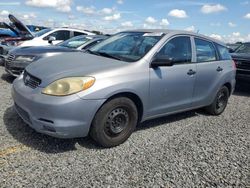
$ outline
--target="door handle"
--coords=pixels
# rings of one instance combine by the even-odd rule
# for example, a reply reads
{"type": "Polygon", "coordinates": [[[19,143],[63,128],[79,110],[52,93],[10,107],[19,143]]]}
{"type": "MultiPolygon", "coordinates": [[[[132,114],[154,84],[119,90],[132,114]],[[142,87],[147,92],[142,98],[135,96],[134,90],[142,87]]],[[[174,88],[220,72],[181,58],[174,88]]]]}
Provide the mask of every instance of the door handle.
{"type": "Polygon", "coordinates": [[[223,67],[222,69],[220,66],[215,70],[219,72],[223,71],[223,67]]]}
{"type": "Polygon", "coordinates": [[[186,73],[189,75],[193,75],[197,73],[191,69],[186,73]]]}

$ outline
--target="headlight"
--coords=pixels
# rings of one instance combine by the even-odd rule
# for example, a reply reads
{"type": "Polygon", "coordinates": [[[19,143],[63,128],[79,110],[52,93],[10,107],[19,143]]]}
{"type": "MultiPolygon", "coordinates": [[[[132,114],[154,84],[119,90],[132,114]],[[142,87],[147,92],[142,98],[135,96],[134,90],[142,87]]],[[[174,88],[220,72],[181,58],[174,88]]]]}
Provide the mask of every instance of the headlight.
{"type": "Polygon", "coordinates": [[[35,56],[16,56],[15,60],[18,61],[23,61],[32,62],[35,58],[35,56]]]}
{"type": "Polygon", "coordinates": [[[22,44],[24,42],[22,41],[3,41],[2,44],[4,44],[8,46],[18,46],[22,44]]]}
{"type": "Polygon", "coordinates": [[[65,96],[80,92],[89,88],[94,84],[95,80],[95,78],[93,77],[68,77],[70,78],[66,78],[60,79],[52,83],[43,90],[42,93],[47,95],[60,96],[65,96]]]}

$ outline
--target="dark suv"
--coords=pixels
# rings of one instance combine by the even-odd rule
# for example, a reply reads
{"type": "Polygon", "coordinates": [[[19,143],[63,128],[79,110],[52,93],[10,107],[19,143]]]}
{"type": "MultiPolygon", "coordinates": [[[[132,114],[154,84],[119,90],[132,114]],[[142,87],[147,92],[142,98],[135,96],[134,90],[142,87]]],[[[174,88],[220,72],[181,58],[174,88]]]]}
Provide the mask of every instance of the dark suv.
{"type": "Polygon", "coordinates": [[[250,82],[250,42],[246,43],[244,43],[239,46],[231,55],[236,64],[237,69],[237,73],[236,77],[238,80],[242,80],[250,82]]]}

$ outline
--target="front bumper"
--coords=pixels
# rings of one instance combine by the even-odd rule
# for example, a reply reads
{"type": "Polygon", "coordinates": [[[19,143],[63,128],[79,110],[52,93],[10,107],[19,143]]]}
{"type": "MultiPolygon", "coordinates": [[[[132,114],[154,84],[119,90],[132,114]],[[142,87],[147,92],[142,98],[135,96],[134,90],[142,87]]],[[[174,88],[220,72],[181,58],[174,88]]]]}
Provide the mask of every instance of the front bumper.
{"type": "Polygon", "coordinates": [[[15,108],[20,117],[24,120],[27,124],[38,132],[46,134],[52,136],[60,138],[70,138],[83,137],[87,136],[89,131],[92,120],[99,107],[104,103],[105,99],[95,100],[84,100],[80,98],[76,95],[72,95],[64,97],[58,97],[41,94],[41,88],[32,89],[24,85],[21,77],[20,77],[14,81],[12,89],[12,96],[15,103],[15,108]]]}
{"type": "Polygon", "coordinates": [[[0,66],[4,66],[5,64],[5,58],[2,56],[0,56],[0,66]]]}

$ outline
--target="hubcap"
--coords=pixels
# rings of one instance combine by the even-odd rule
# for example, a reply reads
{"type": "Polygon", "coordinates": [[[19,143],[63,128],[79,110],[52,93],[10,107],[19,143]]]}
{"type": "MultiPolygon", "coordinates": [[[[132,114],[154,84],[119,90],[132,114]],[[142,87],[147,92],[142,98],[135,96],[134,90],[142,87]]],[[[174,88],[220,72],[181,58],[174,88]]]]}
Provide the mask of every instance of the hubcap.
{"type": "Polygon", "coordinates": [[[120,133],[125,129],[128,124],[129,120],[129,116],[126,110],[122,108],[117,108],[113,110],[109,113],[109,114],[105,123],[106,127],[105,125],[106,130],[104,131],[110,135],[116,135],[120,133]]]}

